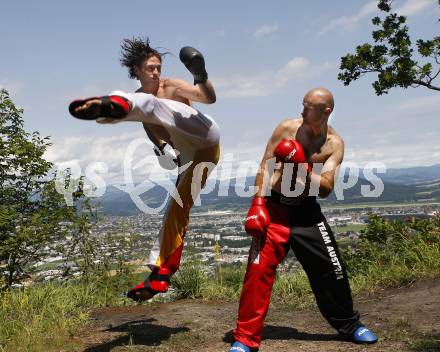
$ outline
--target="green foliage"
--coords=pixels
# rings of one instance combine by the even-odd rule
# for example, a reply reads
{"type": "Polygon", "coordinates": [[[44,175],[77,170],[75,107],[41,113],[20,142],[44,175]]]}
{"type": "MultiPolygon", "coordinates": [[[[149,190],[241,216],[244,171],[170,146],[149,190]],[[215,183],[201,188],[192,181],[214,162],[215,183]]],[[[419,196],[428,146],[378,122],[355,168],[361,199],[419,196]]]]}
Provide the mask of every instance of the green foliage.
{"type": "Polygon", "coordinates": [[[65,346],[66,341],[88,322],[89,318],[88,310],[92,308],[113,305],[132,304],[121,297],[120,293],[128,287],[131,279],[128,269],[124,269],[113,275],[109,275],[90,277],[88,281],[70,281],[63,283],[57,283],[53,282],[35,285],[19,290],[5,290],[0,295],[0,320],[7,324],[0,324],[0,351],[47,351],[49,346],[57,350],[65,346]]]}
{"type": "Polygon", "coordinates": [[[440,351],[440,334],[436,334],[430,335],[426,335],[422,338],[418,338],[410,341],[411,349],[412,351],[417,352],[436,352],[440,351]]]}
{"type": "Polygon", "coordinates": [[[421,277],[440,276],[440,214],[430,219],[408,221],[404,223],[396,221],[388,221],[376,216],[371,216],[369,224],[361,233],[360,240],[355,250],[349,249],[343,252],[344,259],[355,286],[354,292],[366,289],[372,290],[376,287],[401,285],[421,277]]]}
{"type": "Polygon", "coordinates": [[[440,37],[435,37],[430,40],[417,39],[416,44],[417,51],[421,58],[431,60],[424,64],[418,62],[406,25],[406,17],[391,13],[391,0],[379,0],[378,7],[382,12],[389,13],[383,20],[377,16],[372,19],[372,24],[380,28],[372,32],[373,41],[377,44],[373,45],[367,43],[357,46],[355,54],[348,54],[341,58],[340,72],[337,78],[347,85],[367,73],[378,73],[377,80],[372,84],[377,95],[388,93],[389,89],[395,87],[405,88],[419,86],[423,86],[430,89],[440,91],[440,87],[432,84],[440,73],[440,37]]]}
{"type": "Polygon", "coordinates": [[[223,265],[216,266],[216,269],[213,274],[208,277],[208,280],[202,290],[203,298],[214,299],[221,299],[225,300],[238,299],[240,295],[244,277],[246,269],[246,265],[223,265]]]}
{"type": "MultiPolygon", "coordinates": [[[[368,225],[362,229],[360,239],[354,248],[349,247],[341,251],[350,276],[352,291],[356,294],[367,291],[373,291],[379,288],[403,285],[423,277],[440,277],[440,215],[424,220],[414,220],[403,223],[398,221],[389,221],[377,216],[371,215],[368,225]]],[[[199,263],[188,262],[176,274],[177,281],[173,281],[177,292],[177,298],[199,297],[209,299],[239,299],[246,266],[222,265],[217,265],[213,274],[207,275],[207,268],[199,263]]],[[[314,300],[306,274],[300,269],[292,271],[280,273],[275,281],[272,298],[273,303],[293,307],[306,307],[312,305],[314,300]]]]}
{"type": "Polygon", "coordinates": [[[177,298],[198,298],[202,297],[202,291],[203,287],[206,283],[208,278],[204,270],[205,269],[202,263],[196,260],[190,260],[183,263],[178,271],[172,278],[171,284],[174,290],[175,294],[177,298]]]}
{"type": "MultiPolygon", "coordinates": [[[[0,262],[6,263],[5,272],[0,275],[0,288],[4,289],[26,277],[31,271],[30,265],[44,258],[48,251],[56,250],[68,260],[73,261],[80,267],[82,276],[86,279],[92,276],[103,275],[108,272],[111,263],[115,263],[115,258],[103,258],[98,249],[103,247],[95,236],[91,236],[91,228],[97,220],[96,208],[84,195],[82,179],[76,180],[72,199],[75,205],[68,207],[62,195],[58,193],[54,175],[49,172],[53,165],[42,157],[49,145],[49,139],[40,137],[39,132],[27,133],[23,127],[22,110],[16,107],[5,90],[0,90],[0,150],[2,151],[0,165],[0,262]],[[71,241],[63,241],[68,235],[71,241]],[[56,243],[61,244],[56,248],[56,243]]],[[[66,184],[70,184],[71,179],[68,171],[64,178],[66,184]]]]}
{"type": "Polygon", "coordinates": [[[71,285],[67,287],[62,285],[46,284],[41,286],[36,286],[23,290],[6,291],[1,294],[0,319],[8,324],[0,324],[0,350],[9,351],[43,351],[45,346],[61,346],[63,340],[76,332],[78,327],[86,323],[88,315],[83,309],[94,303],[89,288],[71,285]]]}
{"type": "Polygon", "coordinates": [[[273,301],[282,305],[297,308],[310,306],[314,301],[311,288],[307,276],[303,270],[299,270],[291,273],[284,273],[278,276],[275,282],[273,290],[273,301]]]}
{"type": "Polygon", "coordinates": [[[75,218],[75,210],[67,207],[61,195],[57,193],[54,180],[47,177],[52,164],[44,159],[43,155],[50,143],[48,137],[41,138],[38,132],[29,133],[24,130],[23,125],[22,110],[17,108],[10,98],[7,91],[2,89],[0,93],[0,148],[1,152],[0,169],[0,262],[6,263],[6,273],[2,280],[3,288],[8,287],[19,280],[27,271],[28,264],[41,258],[43,247],[66,234],[66,227],[60,225],[62,221],[68,221],[75,218]]]}

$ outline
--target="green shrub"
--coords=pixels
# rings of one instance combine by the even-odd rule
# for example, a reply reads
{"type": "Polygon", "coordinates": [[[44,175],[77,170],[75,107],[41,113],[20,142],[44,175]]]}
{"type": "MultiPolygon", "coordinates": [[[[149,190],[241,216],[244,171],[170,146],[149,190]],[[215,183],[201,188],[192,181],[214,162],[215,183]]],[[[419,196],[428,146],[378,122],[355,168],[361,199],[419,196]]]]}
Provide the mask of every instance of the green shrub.
{"type": "Polygon", "coordinates": [[[172,277],[171,284],[175,294],[176,298],[198,298],[202,297],[202,293],[203,287],[207,281],[207,276],[205,272],[205,268],[201,262],[196,260],[190,260],[183,263],[177,273],[172,277]]]}
{"type": "MultiPolygon", "coordinates": [[[[354,249],[349,247],[342,250],[343,259],[346,264],[351,283],[351,287],[354,294],[367,291],[371,292],[380,287],[398,286],[407,284],[419,278],[440,276],[440,216],[424,220],[416,220],[405,222],[391,221],[375,216],[371,216],[369,223],[361,232],[360,238],[354,249]]],[[[207,269],[199,262],[187,262],[177,274],[173,283],[177,293],[176,298],[192,298],[221,299],[234,300],[239,298],[246,266],[226,265],[218,263],[212,275],[206,275],[207,269]]],[[[302,269],[279,274],[275,282],[272,297],[272,302],[297,307],[304,307],[313,304],[314,298],[306,275],[302,269]]]]}
{"type": "Polygon", "coordinates": [[[440,216],[438,215],[433,218],[425,220],[415,220],[406,222],[388,221],[377,216],[371,216],[369,225],[361,233],[360,239],[355,250],[347,249],[343,251],[343,258],[353,282],[352,288],[355,293],[364,290],[373,290],[377,287],[384,286],[396,286],[408,283],[418,278],[429,277],[436,277],[440,275],[440,216]]]}
{"type": "Polygon", "coordinates": [[[127,289],[127,284],[130,280],[130,276],[123,272],[119,272],[113,276],[106,275],[91,277],[85,282],[71,280],[63,283],[49,282],[38,284],[21,289],[8,290],[1,293],[0,300],[0,351],[48,351],[47,346],[55,347],[64,345],[66,340],[75,334],[79,328],[85,325],[88,320],[88,312],[90,308],[111,305],[127,304],[127,300],[119,295],[122,291],[127,289]]]}
{"type": "Polygon", "coordinates": [[[237,300],[240,296],[246,268],[245,263],[240,265],[227,265],[217,266],[213,274],[209,276],[208,280],[203,290],[203,297],[210,299],[237,300]]]}
{"type": "Polygon", "coordinates": [[[66,285],[58,285],[49,283],[22,290],[4,291],[1,296],[0,319],[4,323],[0,324],[0,350],[9,351],[37,351],[44,350],[43,346],[57,346],[61,344],[62,340],[74,334],[78,327],[84,324],[88,320],[88,315],[84,307],[91,307],[94,303],[93,295],[89,287],[66,285]]]}

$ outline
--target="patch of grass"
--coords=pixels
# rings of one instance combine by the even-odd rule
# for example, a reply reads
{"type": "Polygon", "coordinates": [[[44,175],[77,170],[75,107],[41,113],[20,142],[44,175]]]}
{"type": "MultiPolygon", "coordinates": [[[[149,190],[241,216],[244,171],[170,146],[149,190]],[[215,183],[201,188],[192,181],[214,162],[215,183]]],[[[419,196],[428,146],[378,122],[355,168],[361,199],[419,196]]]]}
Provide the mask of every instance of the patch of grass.
{"type": "Polygon", "coordinates": [[[0,324],[0,350],[7,351],[40,351],[47,350],[43,346],[62,346],[63,340],[75,334],[79,327],[86,323],[88,319],[88,314],[82,307],[91,306],[94,302],[88,289],[84,286],[70,287],[48,284],[20,291],[6,292],[1,295],[0,320],[5,323],[0,324]]]}
{"type": "Polygon", "coordinates": [[[292,273],[285,273],[278,276],[275,282],[273,290],[273,299],[274,303],[295,308],[302,308],[307,307],[313,304],[314,300],[308,279],[304,271],[303,270],[299,270],[292,273]]]}
{"type": "Polygon", "coordinates": [[[421,220],[407,223],[391,222],[373,216],[369,225],[361,234],[361,240],[354,252],[350,249],[342,251],[351,277],[352,289],[355,294],[364,291],[373,291],[379,287],[392,287],[405,285],[417,279],[440,277],[440,217],[437,216],[430,220],[421,220]]]}
{"type": "Polygon", "coordinates": [[[197,346],[204,342],[204,337],[196,332],[188,331],[172,335],[166,344],[170,346],[170,351],[190,351],[197,350],[196,346],[197,346]]]}
{"type": "Polygon", "coordinates": [[[202,291],[208,279],[205,269],[202,263],[195,260],[185,262],[181,265],[180,270],[172,277],[171,284],[174,290],[175,295],[177,299],[186,298],[198,298],[202,297],[202,291]]]}
{"type": "Polygon", "coordinates": [[[417,352],[439,352],[440,350],[440,335],[430,335],[419,338],[417,338],[409,343],[412,351],[417,352]]]}
{"type": "Polygon", "coordinates": [[[365,229],[366,225],[362,224],[350,224],[348,225],[334,226],[333,228],[333,232],[337,234],[338,233],[351,231],[352,232],[358,232],[364,229],[365,229]]]}
{"type": "Polygon", "coordinates": [[[52,282],[34,285],[20,290],[16,289],[2,292],[0,298],[0,351],[24,351],[28,352],[47,351],[49,346],[55,349],[60,346],[65,346],[65,341],[76,334],[78,330],[88,322],[89,316],[88,312],[90,308],[103,306],[127,304],[127,300],[120,296],[120,292],[127,289],[131,278],[121,273],[121,275],[110,277],[97,277],[86,282],[71,281],[63,283],[56,283],[52,282]]]}
{"type": "Polygon", "coordinates": [[[240,296],[244,277],[246,268],[245,264],[238,266],[236,265],[222,266],[220,271],[218,267],[217,267],[214,274],[210,275],[203,289],[203,298],[212,299],[233,300],[237,300],[240,296]]]}

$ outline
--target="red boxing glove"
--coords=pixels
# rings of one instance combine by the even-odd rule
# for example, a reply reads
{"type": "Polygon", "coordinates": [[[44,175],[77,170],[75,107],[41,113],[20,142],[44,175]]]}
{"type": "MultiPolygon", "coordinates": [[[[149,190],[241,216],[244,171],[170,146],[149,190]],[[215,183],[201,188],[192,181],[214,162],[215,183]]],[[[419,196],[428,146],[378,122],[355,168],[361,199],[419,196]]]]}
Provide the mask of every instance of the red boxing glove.
{"type": "Polygon", "coordinates": [[[248,212],[245,224],[245,231],[250,235],[256,237],[263,236],[270,222],[270,217],[268,212],[266,208],[265,201],[264,197],[254,197],[252,201],[251,206],[248,212]]]}
{"type": "MultiPolygon", "coordinates": [[[[280,161],[290,163],[294,163],[299,164],[307,162],[304,150],[301,144],[297,140],[292,140],[282,139],[276,147],[274,151],[274,155],[277,161],[280,161]]],[[[310,165],[307,164],[307,172],[311,171],[310,165]]]]}
{"type": "Polygon", "coordinates": [[[276,147],[274,151],[275,156],[277,161],[289,162],[298,163],[302,163],[306,162],[306,157],[302,146],[297,140],[292,140],[282,139],[276,147]]]}

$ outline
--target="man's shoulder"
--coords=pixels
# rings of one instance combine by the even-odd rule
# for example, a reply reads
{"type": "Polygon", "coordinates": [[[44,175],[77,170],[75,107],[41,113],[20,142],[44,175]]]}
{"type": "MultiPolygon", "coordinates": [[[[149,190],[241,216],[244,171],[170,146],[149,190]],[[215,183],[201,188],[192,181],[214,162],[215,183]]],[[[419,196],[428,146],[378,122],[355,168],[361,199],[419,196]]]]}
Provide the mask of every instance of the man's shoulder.
{"type": "Polygon", "coordinates": [[[186,81],[178,78],[162,78],[161,81],[161,83],[164,88],[171,87],[177,87],[183,84],[188,83],[186,81]]]}
{"type": "Polygon", "coordinates": [[[344,148],[344,141],[342,138],[336,131],[333,127],[329,126],[328,135],[329,137],[329,141],[334,148],[344,148]]]}
{"type": "Polygon", "coordinates": [[[334,141],[338,143],[342,143],[344,142],[342,138],[333,127],[329,125],[329,126],[328,130],[329,134],[334,141]]]}
{"type": "Polygon", "coordinates": [[[278,124],[279,129],[280,128],[289,129],[296,129],[300,126],[302,122],[302,118],[286,118],[278,124]]]}
{"type": "Polygon", "coordinates": [[[180,102],[191,106],[191,100],[182,95],[181,92],[184,89],[186,89],[187,82],[183,80],[175,78],[163,78],[161,80],[159,97],[168,99],[180,102]]]}

